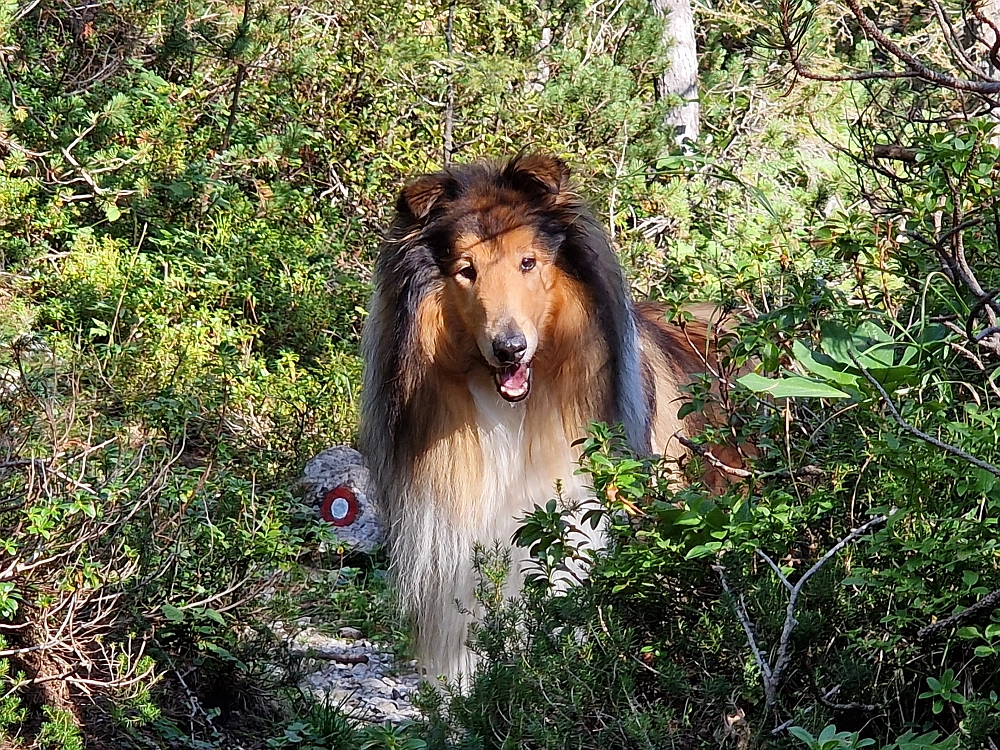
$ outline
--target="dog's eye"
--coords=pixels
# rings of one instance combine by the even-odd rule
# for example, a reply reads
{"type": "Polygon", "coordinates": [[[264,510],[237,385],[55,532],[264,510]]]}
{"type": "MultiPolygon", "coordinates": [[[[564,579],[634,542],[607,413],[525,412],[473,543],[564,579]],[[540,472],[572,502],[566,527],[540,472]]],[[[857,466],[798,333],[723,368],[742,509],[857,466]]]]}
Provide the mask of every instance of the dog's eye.
{"type": "Polygon", "coordinates": [[[456,275],[461,277],[471,282],[475,281],[477,277],[477,273],[475,269],[472,265],[462,267],[458,270],[456,275]]]}
{"type": "Polygon", "coordinates": [[[531,257],[526,257],[522,259],[520,267],[522,272],[527,272],[532,270],[536,265],[536,259],[531,257]]]}

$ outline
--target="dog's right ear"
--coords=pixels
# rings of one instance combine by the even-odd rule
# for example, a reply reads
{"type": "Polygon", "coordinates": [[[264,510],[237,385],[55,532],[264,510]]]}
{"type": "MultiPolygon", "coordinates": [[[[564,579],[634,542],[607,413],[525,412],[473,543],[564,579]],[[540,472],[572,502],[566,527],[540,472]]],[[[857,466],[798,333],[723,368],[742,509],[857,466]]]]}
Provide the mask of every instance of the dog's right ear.
{"type": "Polygon", "coordinates": [[[445,173],[423,175],[404,188],[396,203],[396,210],[400,215],[409,216],[418,221],[424,220],[436,206],[440,205],[442,199],[455,183],[454,178],[445,173]]]}

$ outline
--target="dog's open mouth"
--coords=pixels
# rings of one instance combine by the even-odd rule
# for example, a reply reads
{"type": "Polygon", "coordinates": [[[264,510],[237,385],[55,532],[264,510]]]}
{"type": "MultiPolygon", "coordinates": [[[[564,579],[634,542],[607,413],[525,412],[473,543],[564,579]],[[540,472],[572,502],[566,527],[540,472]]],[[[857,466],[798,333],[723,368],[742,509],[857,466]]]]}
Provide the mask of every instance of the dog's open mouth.
{"type": "Polygon", "coordinates": [[[528,396],[531,385],[531,370],[530,363],[521,362],[517,364],[501,368],[494,368],[493,372],[498,392],[504,399],[510,402],[519,402],[528,396]]]}

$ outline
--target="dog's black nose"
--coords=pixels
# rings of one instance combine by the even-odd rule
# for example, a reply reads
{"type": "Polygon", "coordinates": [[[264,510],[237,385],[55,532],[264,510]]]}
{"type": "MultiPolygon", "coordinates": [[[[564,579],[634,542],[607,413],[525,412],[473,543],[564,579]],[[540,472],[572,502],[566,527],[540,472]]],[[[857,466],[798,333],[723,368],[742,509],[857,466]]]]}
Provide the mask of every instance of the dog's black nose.
{"type": "Polygon", "coordinates": [[[527,344],[525,336],[519,331],[508,331],[496,337],[493,341],[493,352],[499,364],[504,365],[509,365],[516,364],[520,362],[527,348],[527,344]]]}

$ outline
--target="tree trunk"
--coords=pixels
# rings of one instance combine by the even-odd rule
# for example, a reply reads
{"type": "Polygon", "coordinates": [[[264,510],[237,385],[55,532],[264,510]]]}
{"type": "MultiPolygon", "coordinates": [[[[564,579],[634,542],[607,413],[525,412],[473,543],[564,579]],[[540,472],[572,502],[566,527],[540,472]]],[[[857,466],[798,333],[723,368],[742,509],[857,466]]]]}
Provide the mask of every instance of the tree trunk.
{"type": "Polygon", "coordinates": [[[652,0],[652,8],[655,16],[664,19],[663,43],[670,66],[655,81],[657,99],[662,99],[671,95],[679,96],[684,102],[669,111],[665,119],[665,126],[674,132],[678,144],[688,139],[694,140],[698,137],[700,113],[697,76],[698,70],[692,0],[652,0]]]}

